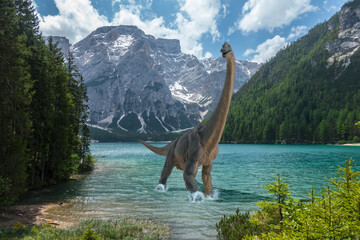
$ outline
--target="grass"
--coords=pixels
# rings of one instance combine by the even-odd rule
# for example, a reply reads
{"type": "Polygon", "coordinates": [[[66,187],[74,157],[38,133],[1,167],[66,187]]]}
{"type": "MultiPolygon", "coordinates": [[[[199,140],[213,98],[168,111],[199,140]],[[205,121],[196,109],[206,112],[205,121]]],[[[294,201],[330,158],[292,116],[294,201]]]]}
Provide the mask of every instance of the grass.
{"type": "Polygon", "coordinates": [[[42,240],[54,239],[61,240],[89,240],[112,239],[127,239],[125,240],[138,239],[150,240],[157,239],[166,239],[170,234],[170,229],[168,226],[157,223],[150,220],[139,218],[125,218],[121,220],[95,220],[97,219],[86,220],[73,227],[62,229],[57,228],[48,224],[28,226],[18,223],[13,228],[0,229],[0,239],[14,239],[33,240],[31,239],[42,240]]]}

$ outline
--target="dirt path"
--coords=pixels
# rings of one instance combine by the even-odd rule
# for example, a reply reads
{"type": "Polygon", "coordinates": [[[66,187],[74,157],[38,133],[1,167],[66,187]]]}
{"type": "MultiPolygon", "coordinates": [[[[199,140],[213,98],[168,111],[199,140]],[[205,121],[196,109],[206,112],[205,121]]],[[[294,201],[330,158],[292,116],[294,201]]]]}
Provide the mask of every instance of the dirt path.
{"type": "Polygon", "coordinates": [[[46,211],[50,209],[55,208],[61,207],[61,204],[55,204],[42,204],[24,205],[2,206],[0,208],[0,228],[12,227],[19,222],[24,225],[45,224],[47,223],[58,227],[63,228],[67,227],[71,225],[71,223],[62,222],[55,219],[50,219],[46,218],[46,211]]]}

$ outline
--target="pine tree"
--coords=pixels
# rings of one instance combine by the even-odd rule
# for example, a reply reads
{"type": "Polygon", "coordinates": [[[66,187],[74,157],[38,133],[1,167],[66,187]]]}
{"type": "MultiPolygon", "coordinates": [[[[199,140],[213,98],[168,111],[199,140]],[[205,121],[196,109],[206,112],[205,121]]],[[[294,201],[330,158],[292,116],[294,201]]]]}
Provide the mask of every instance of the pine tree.
{"type": "Polygon", "coordinates": [[[13,0],[2,0],[0,3],[0,78],[0,167],[0,178],[7,179],[12,187],[10,192],[6,193],[6,198],[15,199],[26,190],[26,168],[28,159],[27,144],[27,137],[29,134],[31,121],[29,119],[28,109],[31,98],[30,88],[33,86],[28,71],[28,63],[24,60],[28,57],[28,52],[25,44],[25,37],[17,32],[19,25],[19,19],[17,15],[17,10],[13,0]]]}
{"type": "Polygon", "coordinates": [[[90,133],[88,128],[86,124],[86,120],[88,116],[88,110],[87,101],[88,103],[87,90],[83,78],[79,72],[77,67],[74,62],[75,60],[73,55],[70,50],[67,55],[66,64],[67,70],[69,77],[69,90],[72,96],[72,101],[74,105],[71,117],[73,125],[73,130],[75,134],[72,138],[72,143],[74,147],[74,152],[76,153],[79,163],[80,170],[89,170],[92,166],[92,159],[90,156],[90,148],[89,150],[90,142],[90,133]]]}

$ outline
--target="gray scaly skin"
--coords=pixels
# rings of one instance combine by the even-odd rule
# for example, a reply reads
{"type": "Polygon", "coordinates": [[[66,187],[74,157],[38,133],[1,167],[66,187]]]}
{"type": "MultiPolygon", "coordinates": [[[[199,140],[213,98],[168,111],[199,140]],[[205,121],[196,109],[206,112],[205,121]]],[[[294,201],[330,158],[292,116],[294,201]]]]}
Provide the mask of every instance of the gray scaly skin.
{"type": "Polygon", "coordinates": [[[167,157],[158,183],[165,185],[174,167],[175,167],[183,171],[183,176],[187,190],[193,192],[198,191],[198,187],[195,181],[195,177],[199,166],[202,165],[202,179],[205,190],[205,195],[211,195],[213,188],[211,178],[211,172],[214,160],[218,153],[218,144],[221,138],[224,128],[232,96],[235,71],[235,58],[231,47],[226,41],[222,47],[221,52],[223,57],[227,59],[227,67],[224,87],[221,94],[219,101],[213,113],[209,119],[204,125],[200,124],[195,127],[191,130],[176,139],[164,147],[155,147],[140,140],[145,146],[155,153],[167,157]]]}

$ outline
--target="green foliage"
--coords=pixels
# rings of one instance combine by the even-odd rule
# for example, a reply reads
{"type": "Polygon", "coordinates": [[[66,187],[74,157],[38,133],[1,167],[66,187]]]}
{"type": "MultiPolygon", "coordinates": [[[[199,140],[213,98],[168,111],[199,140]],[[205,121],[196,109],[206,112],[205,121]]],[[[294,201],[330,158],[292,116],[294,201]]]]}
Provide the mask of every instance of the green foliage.
{"type": "Polygon", "coordinates": [[[79,166],[78,168],[79,172],[88,172],[92,170],[96,161],[96,160],[93,155],[87,154],[89,155],[86,155],[84,160],[83,161],[79,166]]]}
{"type": "Polygon", "coordinates": [[[360,136],[360,130],[354,125],[360,117],[360,82],[357,78],[360,74],[360,49],[350,58],[351,64],[344,68],[345,62],[338,61],[330,65],[327,61],[331,55],[324,46],[338,38],[339,15],[335,15],[328,21],[318,25],[311,29],[308,34],[279,51],[276,56],[263,65],[259,70],[233,97],[223,135],[222,141],[227,142],[254,143],[278,143],[285,139],[287,143],[335,143],[341,140],[352,141],[354,136],[360,136]]]}
{"type": "Polygon", "coordinates": [[[249,212],[244,213],[240,213],[239,209],[236,209],[236,213],[235,215],[231,215],[228,217],[224,215],[216,225],[216,229],[218,233],[217,236],[218,239],[233,239],[235,240],[244,238],[247,235],[254,235],[260,233],[260,227],[256,224],[253,223],[249,221],[250,217],[250,216],[249,212]]]}
{"type": "MultiPolygon", "coordinates": [[[[297,199],[293,199],[288,192],[289,187],[278,175],[273,183],[266,186],[269,192],[273,194],[275,198],[271,201],[263,201],[258,204],[260,210],[256,211],[244,222],[240,222],[234,221],[236,215],[228,218],[224,217],[220,221],[227,220],[227,225],[234,229],[239,229],[243,228],[239,224],[245,226],[253,223],[252,227],[261,230],[250,234],[244,231],[241,237],[235,238],[228,237],[232,234],[228,229],[226,237],[220,237],[220,239],[360,239],[360,172],[353,169],[355,165],[353,159],[345,160],[345,166],[338,166],[338,171],[337,176],[329,180],[329,186],[324,188],[317,196],[312,189],[309,200],[305,202],[301,202],[297,199]]],[[[219,234],[227,228],[217,229],[219,234]]]]}
{"type": "Polygon", "coordinates": [[[10,192],[12,185],[10,182],[11,181],[7,178],[4,178],[0,176],[0,205],[7,205],[12,203],[11,195],[10,192]]]}
{"type": "Polygon", "coordinates": [[[271,219],[276,221],[269,223],[265,223],[268,224],[277,224],[281,223],[282,220],[283,222],[283,212],[286,204],[285,202],[290,195],[289,188],[290,186],[286,183],[283,181],[287,178],[282,178],[280,177],[280,173],[277,173],[279,174],[275,177],[275,181],[272,181],[272,184],[267,184],[264,188],[268,190],[270,194],[271,194],[275,197],[274,198],[272,202],[262,201],[258,203],[258,206],[262,208],[264,213],[267,215],[271,215],[271,219]]]}
{"type": "Polygon", "coordinates": [[[87,225],[89,226],[86,226],[86,230],[83,233],[80,239],[81,240],[99,240],[101,239],[100,236],[97,235],[91,225],[87,225]]]}
{"type": "Polygon", "coordinates": [[[31,226],[27,226],[20,223],[17,223],[14,227],[5,229],[0,229],[0,239],[29,239],[46,240],[50,239],[65,240],[87,240],[110,239],[149,239],[164,239],[170,234],[170,230],[167,226],[156,224],[149,220],[141,219],[125,218],[121,221],[113,220],[114,221],[96,220],[87,220],[80,223],[76,226],[64,229],[60,229],[47,224],[31,226]]]}
{"type": "Polygon", "coordinates": [[[358,136],[354,136],[353,141],[354,143],[358,143],[360,140],[358,136]]]}
{"type": "Polygon", "coordinates": [[[31,0],[5,0],[0,2],[0,71],[1,75],[0,82],[0,140],[0,178],[10,180],[11,188],[7,192],[7,199],[15,200],[29,188],[41,186],[68,179],[71,174],[79,171],[79,166],[85,168],[86,163],[90,164],[87,168],[92,167],[89,148],[89,131],[85,123],[88,113],[86,90],[82,78],[78,72],[70,52],[66,64],[56,44],[55,45],[50,38],[47,46],[39,32],[39,22],[31,0]]]}
{"type": "Polygon", "coordinates": [[[22,20],[17,11],[14,1],[10,0],[4,0],[0,2],[0,15],[1,17],[0,26],[0,105],[0,176],[4,179],[9,179],[12,185],[10,195],[6,198],[15,199],[26,190],[26,171],[27,161],[29,157],[27,150],[27,138],[30,132],[31,122],[28,110],[31,97],[32,80],[28,71],[29,65],[26,60],[29,54],[29,49],[26,45],[26,35],[17,33],[22,20]]]}

